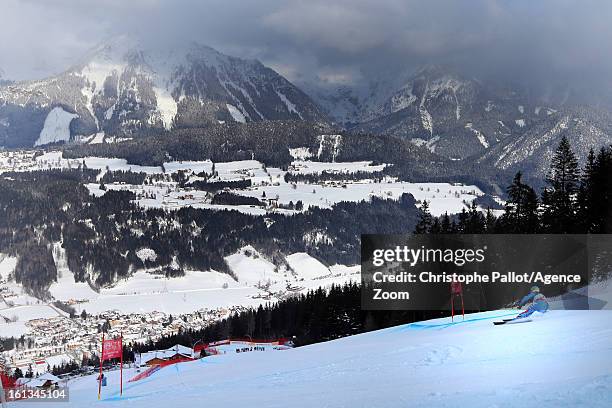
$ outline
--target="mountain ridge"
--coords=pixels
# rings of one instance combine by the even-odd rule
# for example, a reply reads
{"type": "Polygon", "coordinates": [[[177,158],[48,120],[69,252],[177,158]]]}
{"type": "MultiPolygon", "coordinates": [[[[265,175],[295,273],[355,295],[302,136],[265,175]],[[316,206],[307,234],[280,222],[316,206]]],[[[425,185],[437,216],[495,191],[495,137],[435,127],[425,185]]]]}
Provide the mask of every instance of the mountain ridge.
{"type": "Polygon", "coordinates": [[[24,81],[0,87],[0,119],[9,124],[0,128],[0,145],[11,147],[34,145],[42,132],[49,114],[56,107],[70,114],[78,115],[68,123],[69,133],[65,131],[55,139],[59,141],[82,140],[101,132],[111,136],[132,137],[145,132],[159,133],[177,128],[186,128],[227,121],[241,122],[284,119],[326,121],[326,117],[309,97],[283,77],[257,60],[247,60],[222,54],[210,47],[193,42],[180,47],[150,48],[124,36],[97,46],[79,62],[60,74],[42,80],[24,81]]]}
{"type": "Polygon", "coordinates": [[[506,83],[478,79],[462,73],[448,66],[428,64],[413,72],[407,70],[395,75],[382,74],[360,89],[345,85],[326,94],[320,90],[311,93],[334,120],[353,132],[388,135],[409,140],[451,160],[488,163],[499,169],[522,169],[543,178],[548,162],[536,159],[529,147],[542,144],[540,151],[547,158],[564,135],[574,142],[579,158],[585,160],[589,145],[594,148],[612,144],[612,130],[610,126],[610,116],[606,109],[595,103],[587,104],[568,85],[564,88],[543,87],[539,90],[531,88],[525,83],[506,83]],[[515,157],[520,158],[510,163],[507,150],[517,149],[515,157]],[[558,128],[561,122],[567,122],[561,133],[558,128]],[[333,110],[330,101],[339,109],[333,110]]]}

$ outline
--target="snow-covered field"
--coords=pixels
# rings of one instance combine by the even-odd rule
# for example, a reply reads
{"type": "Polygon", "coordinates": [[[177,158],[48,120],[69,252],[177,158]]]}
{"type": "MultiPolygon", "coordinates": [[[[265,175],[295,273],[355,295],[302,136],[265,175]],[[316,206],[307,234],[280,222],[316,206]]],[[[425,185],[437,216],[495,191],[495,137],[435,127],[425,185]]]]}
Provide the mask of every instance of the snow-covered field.
{"type": "MultiPolygon", "coordinates": [[[[293,162],[293,168],[292,173],[311,174],[316,174],[324,172],[333,172],[331,173],[339,172],[350,173],[359,171],[364,172],[374,172],[383,171],[387,164],[375,165],[368,161],[348,162],[319,162],[304,160],[297,160],[293,162]]],[[[294,148],[294,154],[299,155],[306,156],[306,153],[295,153],[299,150],[294,148]]]]}
{"type": "Polygon", "coordinates": [[[305,253],[297,253],[288,256],[286,259],[289,265],[301,276],[311,279],[317,278],[328,275],[330,273],[327,267],[314,258],[305,253]]]}
{"type": "MultiPolygon", "coordinates": [[[[361,408],[398,407],[459,407],[482,408],[498,407],[543,408],[573,407],[608,408],[612,403],[612,311],[552,311],[532,322],[494,327],[491,322],[516,311],[502,310],[467,315],[465,322],[450,324],[449,319],[439,319],[400,326],[291,350],[271,353],[256,352],[215,356],[164,368],[142,381],[124,384],[123,396],[119,395],[119,372],[108,372],[108,386],[103,389],[101,402],[97,401],[95,375],[69,381],[70,403],[56,403],[57,407],[129,406],[133,408],[177,406],[253,406],[270,408],[301,407],[350,407],[361,408]]],[[[131,378],[136,370],[131,369],[124,373],[124,378],[131,378]]],[[[19,406],[31,406],[26,402],[19,402],[19,406]]]]}
{"type": "Polygon", "coordinates": [[[476,186],[458,186],[445,183],[411,183],[395,181],[377,183],[366,181],[362,182],[349,183],[342,185],[323,185],[282,183],[278,185],[259,186],[246,190],[234,191],[235,193],[258,198],[263,196],[264,191],[266,197],[279,197],[279,204],[288,204],[292,202],[302,201],[305,208],[312,206],[316,207],[329,208],[342,201],[355,201],[368,200],[372,197],[392,199],[399,199],[403,193],[410,193],[419,201],[428,200],[431,214],[437,216],[442,215],[446,212],[451,213],[458,213],[482,193],[476,186]]]}
{"type": "MultiPolygon", "coordinates": [[[[326,266],[306,253],[296,253],[286,257],[287,265],[276,266],[252,247],[247,246],[226,257],[227,264],[235,277],[214,271],[186,271],[184,277],[168,278],[141,270],[137,271],[129,278],[111,287],[94,291],[87,283],[75,281],[62,256],[56,256],[59,280],[52,284],[49,290],[54,299],[72,303],[78,314],[84,310],[91,315],[110,310],[119,310],[124,313],[144,313],[156,311],[168,314],[182,314],[204,309],[227,308],[233,306],[257,306],[264,303],[277,300],[295,293],[304,293],[310,289],[360,280],[360,265],[347,266],[339,265],[326,266]]],[[[24,293],[23,286],[7,279],[15,268],[16,258],[5,257],[0,263],[0,288],[4,288],[6,304],[0,297],[0,336],[19,336],[27,332],[26,321],[33,319],[59,316],[62,312],[24,293]],[[13,322],[5,321],[2,316],[9,320],[17,320],[13,322]]]]}
{"type": "Polygon", "coordinates": [[[26,322],[33,319],[56,317],[65,315],[64,313],[46,304],[40,304],[38,305],[24,305],[5,308],[0,309],[0,319],[4,321],[3,317],[12,320],[16,319],[18,320],[8,322],[0,321],[0,337],[19,337],[27,332],[26,322]]]}
{"type": "MultiPolygon", "coordinates": [[[[257,198],[278,199],[278,203],[285,206],[302,200],[305,209],[312,207],[330,208],[341,201],[355,201],[368,200],[374,197],[398,200],[403,193],[410,193],[419,201],[428,200],[432,215],[441,215],[445,212],[456,213],[467,207],[476,197],[483,194],[481,190],[474,186],[455,185],[447,183],[410,183],[387,178],[378,183],[371,179],[331,183],[287,183],[284,178],[285,172],[275,168],[265,168],[260,162],[252,160],[234,162],[215,163],[215,170],[218,174],[218,180],[231,181],[250,179],[252,183],[251,188],[231,190],[235,194],[257,198]]],[[[141,196],[137,201],[144,207],[173,209],[189,206],[196,208],[219,210],[234,210],[253,215],[264,215],[270,212],[289,214],[297,212],[283,208],[265,208],[256,206],[242,205],[229,206],[210,203],[210,194],[203,191],[169,188],[167,183],[155,185],[141,186],[122,184],[107,184],[105,189],[129,190],[141,196]]],[[[289,173],[294,174],[319,174],[323,172],[346,173],[381,171],[386,165],[373,165],[369,162],[352,162],[348,163],[326,162],[294,161],[289,173]]],[[[147,173],[156,172],[156,168],[129,165],[123,160],[85,158],[88,168],[123,170],[141,171],[147,173]]],[[[181,170],[212,173],[213,163],[209,161],[195,162],[165,162],[163,168],[168,174],[181,170]]],[[[101,195],[106,192],[100,189],[98,184],[87,184],[88,188],[93,195],[101,195]]],[[[157,172],[161,172],[162,168],[157,168],[157,172]]]]}
{"type": "MultiPolygon", "coordinates": [[[[281,282],[285,279],[282,273],[278,271],[273,263],[266,259],[260,256],[249,256],[248,254],[259,254],[251,247],[246,247],[226,258],[227,264],[234,273],[239,281],[245,284],[252,285],[257,285],[266,282],[274,283],[281,282]]],[[[284,275],[287,276],[286,269],[284,275]]]]}
{"type": "MultiPolygon", "coordinates": [[[[312,183],[286,183],[285,172],[278,168],[266,168],[261,162],[254,160],[244,160],[214,164],[214,169],[217,174],[215,181],[251,180],[251,188],[231,190],[235,194],[258,198],[276,199],[282,207],[302,200],[304,210],[313,207],[329,208],[340,201],[363,201],[375,197],[398,200],[403,193],[410,193],[419,201],[428,200],[432,214],[438,216],[445,212],[456,213],[469,206],[476,197],[483,194],[479,187],[444,183],[417,183],[403,182],[387,176],[378,183],[373,179],[352,180],[312,183]]],[[[9,153],[0,154],[0,172],[13,170],[26,171],[56,168],[75,168],[84,163],[88,168],[101,170],[100,178],[105,171],[127,170],[149,174],[170,174],[179,171],[188,171],[192,180],[197,180],[197,174],[203,172],[212,174],[213,164],[210,160],[200,161],[168,162],[160,166],[142,166],[128,164],[125,159],[90,157],[79,159],[63,159],[60,152],[47,152],[35,158],[23,151],[19,160],[14,158],[10,160],[6,157],[9,153]]],[[[178,188],[175,182],[160,182],[147,185],[107,184],[105,189],[130,190],[137,194],[139,205],[149,208],[177,209],[185,206],[216,210],[234,210],[253,215],[265,215],[269,212],[292,214],[297,211],[291,209],[242,205],[229,206],[211,203],[211,194],[187,188],[178,188]]],[[[311,155],[307,148],[295,148],[292,152],[297,158],[287,172],[294,175],[311,175],[325,172],[348,174],[381,172],[387,164],[374,165],[369,161],[351,162],[318,162],[307,160],[311,155]]],[[[106,192],[93,183],[86,185],[92,194],[101,195],[106,192]]]]}

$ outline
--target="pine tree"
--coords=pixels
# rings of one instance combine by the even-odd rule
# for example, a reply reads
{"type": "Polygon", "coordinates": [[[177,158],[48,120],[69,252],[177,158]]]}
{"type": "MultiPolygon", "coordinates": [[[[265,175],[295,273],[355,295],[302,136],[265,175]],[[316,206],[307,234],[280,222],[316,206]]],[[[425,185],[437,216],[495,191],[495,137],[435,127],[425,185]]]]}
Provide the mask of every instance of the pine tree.
{"type": "Polygon", "coordinates": [[[415,234],[424,234],[429,232],[431,228],[432,222],[432,218],[431,214],[429,210],[429,206],[428,201],[424,200],[419,212],[420,212],[419,219],[414,231],[415,234]]]}
{"type": "Polygon", "coordinates": [[[433,234],[437,234],[441,233],[441,226],[439,218],[435,217],[437,218],[433,218],[433,221],[429,230],[429,233],[433,234]]]}
{"type": "Polygon", "coordinates": [[[365,332],[376,330],[378,327],[376,323],[376,321],[372,313],[373,312],[367,312],[364,323],[364,331],[367,331],[365,332]]]}
{"type": "Polygon", "coordinates": [[[458,216],[458,221],[456,224],[455,232],[461,233],[465,233],[469,229],[468,225],[469,221],[469,215],[464,206],[458,216]]]}
{"type": "Polygon", "coordinates": [[[468,213],[467,221],[463,232],[469,234],[480,234],[485,232],[485,219],[482,213],[478,208],[475,202],[471,203],[470,210],[468,213]]]}
{"type": "Polygon", "coordinates": [[[592,194],[592,207],[591,211],[593,224],[590,232],[599,233],[612,233],[612,146],[609,147],[601,149],[596,158],[593,171],[591,184],[592,194]]]}
{"type": "Polygon", "coordinates": [[[543,224],[546,232],[555,233],[567,233],[575,231],[575,209],[574,205],[579,184],[579,171],[577,158],[571,149],[568,139],[564,135],[552,159],[550,171],[546,179],[549,187],[545,188],[542,196],[542,200],[544,208],[543,217],[543,224]]]}
{"type": "Polygon", "coordinates": [[[594,184],[596,177],[596,158],[593,149],[590,149],[580,182],[577,197],[577,210],[576,208],[577,216],[578,230],[582,233],[594,232],[597,215],[594,210],[596,197],[596,193],[594,184]]]}
{"type": "Polygon", "coordinates": [[[487,210],[485,217],[485,229],[486,233],[496,233],[497,231],[497,219],[494,214],[492,210],[488,207],[487,210]]]}
{"type": "Polygon", "coordinates": [[[445,214],[441,217],[440,228],[440,232],[443,233],[447,234],[452,233],[454,232],[453,223],[452,225],[451,219],[447,212],[445,212],[445,214]]]}
{"type": "Polygon", "coordinates": [[[522,183],[522,172],[517,172],[512,183],[507,190],[508,196],[508,200],[505,206],[505,212],[503,218],[504,233],[536,233],[539,228],[538,208],[539,204],[536,192],[529,185],[522,183]]]}

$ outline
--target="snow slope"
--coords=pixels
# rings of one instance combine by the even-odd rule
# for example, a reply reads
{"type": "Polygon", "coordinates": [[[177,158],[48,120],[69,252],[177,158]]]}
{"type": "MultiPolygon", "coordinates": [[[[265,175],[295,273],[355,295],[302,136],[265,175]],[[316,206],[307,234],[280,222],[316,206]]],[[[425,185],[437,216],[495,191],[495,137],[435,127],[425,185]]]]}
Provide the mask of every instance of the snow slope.
{"type": "Polygon", "coordinates": [[[28,331],[26,324],[29,320],[43,318],[48,318],[60,316],[64,316],[56,309],[44,304],[38,305],[26,305],[0,309],[0,337],[20,337],[28,331]],[[18,319],[15,321],[5,322],[4,318],[11,320],[18,319]]]}
{"type": "Polygon", "coordinates": [[[63,141],[68,142],[70,139],[70,125],[71,121],[79,116],[79,115],[67,112],[62,107],[55,107],[50,111],[45,120],[43,128],[38,138],[35,143],[36,146],[63,141]]]}
{"type": "Polygon", "coordinates": [[[298,276],[309,279],[313,279],[328,275],[331,273],[328,268],[316,259],[305,253],[296,253],[285,257],[288,263],[298,276]]]}
{"type": "Polygon", "coordinates": [[[260,255],[252,246],[246,246],[235,253],[225,258],[229,267],[240,283],[253,286],[268,282],[273,283],[284,281],[283,275],[277,272],[274,264],[260,255]]]}
{"type": "MultiPolygon", "coordinates": [[[[56,407],[124,406],[137,407],[194,406],[204,403],[210,407],[232,406],[283,407],[468,407],[473,408],[496,407],[609,407],[612,401],[612,311],[552,311],[535,322],[494,327],[490,321],[517,311],[502,311],[468,315],[465,322],[451,324],[448,318],[400,326],[282,352],[228,354],[163,368],[146,380],[125,384],[123,396],[118,393],[118,372],[108,373],[109,385],[103,391],[103,402],[97,402],[95,375],[70,381],[70,402],[56,407]]],[[[123,375],[130,379],[135,373],[131,371],[123,375]]],[[[24,408],[30,403],[20,403],[24,408]]]]}
{"type": "Polygon", "coordinates": [[[230,114],[235,121],[241,123],[246,123],[246,119],[242,112],[237,108],[234,106],[230,104],[226,104],[226,106],[230,114]]]}

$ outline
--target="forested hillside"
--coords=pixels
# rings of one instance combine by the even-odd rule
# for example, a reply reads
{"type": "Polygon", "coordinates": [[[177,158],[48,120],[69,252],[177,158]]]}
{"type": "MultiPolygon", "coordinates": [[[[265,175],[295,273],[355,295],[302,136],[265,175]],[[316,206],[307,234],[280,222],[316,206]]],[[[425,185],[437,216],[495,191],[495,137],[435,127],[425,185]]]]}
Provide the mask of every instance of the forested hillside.
{"type": "Polygon", "coordinates": [[[322,161],[369,161],[394,164],[385,170],[385,174],[395,176],[402,180],[420,182],[460,182],[477,185],[485,191],[494,191],[494,186],[507,184],[511,179],[511,173],[472,161],[453,161],[433,153],[426,148],[395,137],[369,134],[358,134],[335,130],[327,125],[297,121],[269,121],[243,124],[235,123],[212,125],[207,127],[175,130],[166,135],[154,136],[143,139],[113,143],[69,146],[64,151],[64,157],[73,158],[92,156],[126,158],[129,164],[158,166],[166,162],[176,160],[211,160],[217,162],[253,159],[270,166],[286,168],[294,158],[290,154],[291,148],[308,148],[312,155],[311,160],[322,161]]]}
{"type": "Polygon", "coordinates": [[[398,201],[373,198],[368,202],[342,202],[329,209],[315,207],[293,215],[269,214],[265,217],[244,214],[237,211],[217,211],[187,207],[172,211],[160,209],[145,209],[132,202],[134,193],[110,190],[100,197],[91,196],[82,183],[96,180],[97,171],[81,168],[69,170],[52,170],[4,174],[0,181],[0,210],[4,216],[0,218],[0,252],[18,256],[14,279],[39,298],[47,298],[47,287],[57,279],[55,262],[52,253],[54,245],[60,243],[66,255],[68,267],[78,281],[88,281],[94,286],[105,286],[129,275],[136,269],[145,267],[166,276],[180,276],[185,269],[229,271],[224,258],[245,245],[253,245],[273,259],[276,253],[308,252],[327,263],[356,264],[359,260],[360,234],[368,232],[397,233],[409,231],[415,226],[417,212],[413,196],[405,195],[398,201]],[[329,239],[315,243],[307,242],[303,237],[323,230],[329,239]],[[136,254],[141,247],[155,251],[155,259],[143,259],[136,254]]]}

